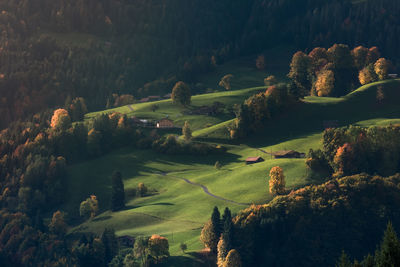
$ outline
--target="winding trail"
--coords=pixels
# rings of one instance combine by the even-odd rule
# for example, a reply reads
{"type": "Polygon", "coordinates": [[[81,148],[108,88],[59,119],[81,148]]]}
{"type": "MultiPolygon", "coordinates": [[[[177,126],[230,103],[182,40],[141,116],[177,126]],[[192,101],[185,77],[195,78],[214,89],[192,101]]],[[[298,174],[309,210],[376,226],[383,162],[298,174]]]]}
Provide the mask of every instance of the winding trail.
{"type": "Polygon", "coordinates": [[[177,179],[182,180],[187,183],[196,186],[201,187],[206,194],[214,198],[238,205],[247,206],[251,205],[251,203],[244,203],[238,202],[224,198],[220,196],[218,196],[210,192],[208,188],[205,185],[191,181],[185,178],[178,177],[169,175],[166,174],[168,173],[157,173],[162,176],[166,176],[177,179]]]}
{"type": "Polygon", "coordinates": [[[254,148],[257,150],[261,152],[269,155],[273,155],[273,153],[271,153],[259,148],[254,148]]]}
{"type": "Polygon", "coordinates": [[[133,112],[134,110],[132,106],[131,105],[130,103],[129,105],[127,105],[129,109],[133,112]]]}

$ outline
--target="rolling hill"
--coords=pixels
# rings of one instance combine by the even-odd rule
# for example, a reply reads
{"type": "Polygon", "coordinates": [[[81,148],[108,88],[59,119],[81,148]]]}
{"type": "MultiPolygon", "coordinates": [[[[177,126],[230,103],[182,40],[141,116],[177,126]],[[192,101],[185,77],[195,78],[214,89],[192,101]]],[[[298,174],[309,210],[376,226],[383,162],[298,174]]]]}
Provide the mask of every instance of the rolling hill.
{"type": "MultiPolygon", "coordinates": [[[[100,215],[73,228],[69,232],[84,232],[89,231],[99,233],[106,227],[113,227],[118,235],[150,235],[156,233],[168,237],[170,244],[171,260],[178,265],[181,260],[192,260],[193,255],[187,254],[183,255],[179,248],[181,242],[187,243],[189,253],[202,249],[199,238],[202,225],[209,219],[213,207],[218,206],[220,210],[228,207],[235,213],[253,203],[265,203],[273,198],[268,192],[268,173],[271,167],[278,165],[284,169],[287,187],[291,189],[298,188],[311,183],[306,177],[305,159],[275,159],[264,152],[291,149],[306,153],[310,148],[315,149],[320,148],[324,121],[331,120],[337,121],[339,126],[354,124],[365,126],[400,123],[400,110],[398,101],[400,94],[400,80],[388,80],[367,85],[342,98],[329,98],[307,97],[299,104],[289,109],[279,117],[269,122],[265,130],[241,142],[229,140],[226,128],[233,118],[227,111],[217,116],[193,115],[182,114],[183,109],[174,105],[170,100],[138,104],[102,111],[108,113],[116,111],[132,116],[156,120],[168,115],[177,125],[181,125],[187,120],[192,126],[194,137],[201,141],[222,143],[228,148],[225,155],[196,156],[158,154],[153,151],[127,147],[90,161],[73,165],[69,168],[67,192],[71,195],[64,208],[68,213],[78,215],[79,203],[93,193],[98,197],[101,211],[100,215]],[[112,213],[109,209],[111,189],[111,175],[114,170],[120,170],[123,175],[125,187],[128,196],[125,210],[112,213]],[[129,198],[129,193],[140,182],[144,182],[146,186],[157,191],[153,195],[141,198],[129,198]],[[250,156],[262,156],[266,161],[253,165],[245,165],[244,160],[250,156]],[[376,94],[379,87],[384,93],[383,103],[377,102],[376,94]],[[223,166],[219,171],[214,168],[215,161],[220,161],[223,166]],[[156,103],[160,108],[153,113],[150,107],[156,103]]],[[[229,105],[240,103],[249,96],[266,88],[255,87],[253,88],[200,95],[192,97],[192,107],[211,104],[216,101],[229,105]]],[[[88,122],[101,112],[87,114],[85,118],[88,122]]]]}

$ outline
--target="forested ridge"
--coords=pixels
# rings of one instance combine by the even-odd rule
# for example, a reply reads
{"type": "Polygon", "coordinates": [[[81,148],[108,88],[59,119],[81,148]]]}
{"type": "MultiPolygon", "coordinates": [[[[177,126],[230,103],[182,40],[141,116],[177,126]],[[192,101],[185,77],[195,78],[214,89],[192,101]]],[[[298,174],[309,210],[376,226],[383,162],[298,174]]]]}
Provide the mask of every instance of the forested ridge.
{"type": "Polygon", "coordinates": [[[399,1],[381,0],[362,1],[354,4],[349,1],[325,1],[307,0],[295,1],[261,0],[243,1],[114,1],[80,1],[72,2],[63,0],[51,1],[42,0],[41,1],[0,1],[1,40],[0,75],[1,108],[2,116],[0,126],[4,128],[12,120],[24,118],[49,107],[62,106],[67,99],[84,96],[89,110],[103,109],[113,93],[123,94],[128,93],[137,98],[169,92],[174,82],[178,80],[194,83],[197,75],[212,70],[214,65],[237,56],[261,53],[264,49],[283,44],[291,44],[303,50],[311,49],[316,46],[329,46],[335,43],[345,43],[352,47],[359,45],[379,47],[383,56],[392,59],[395,65],[399,58],[400,26],[396,17],[400,10],[399,1]],[[92,37],[79,37],[88,40],[79,45],[57,38],[56,34],[76,33],[87,34],[92,37]]]}
{"type": "MultiPolygon", "coordinates": [[[[224,156],[228,149],[218,144],[193,141],[191,126],[186,120],[182,132],[184,141],[173,135],[159,136],[157,130],[146,131],[143,121],[114,111],[83,122],[85,113],[153,95],[173,92],[171,105],[179,106],[183,116],[190,108],[192,94],[202,93],[204,88],[196,87],[199,75],[213,71],[215,67],[229,60],[243,56],[258,57],[267,49],[289,44],[304,52],[297,52],[293,58],[305,59],[310,68],[292,62],[288,84],[280,83],[271,75],[267,90],[250,97],[242,104],[225,107],[236,119],[227,131],[232,139],[239,139],[264,130],[269,121],[278,118],[283,112],[293,112],[293,107],[305,105],[304,95],[342,96],[367,83],[387,79],[390,60],[394,70],[399,67],[400,23],[400,2],[391,0],[352,1],[348,0],[239,0],[193,0],[100,0],[0,0],[0,266],[106,266],[113,258],[121,262],[132,256],[133,265],[140,257],[126,255],[112,244],[117,242],[114,230],[105,229],[101,237],[91,233],[79,239],[68,235],[68,224],[75,225],[98,214],[99,202],[94,194],[87,198],[73,213],[65,214],[59,210],[65,199],[67,168],[73,164],[100,157],[118,148],[152,149],[154,153],[202,156],[212,154],[224,156]],[[341,82],[343,74],[352,74],[348,81],[341,82]],[[175,90],[178,86],[184,89],[179,95],[175,90]],[[327,66],[323,74],[317,67],[327,66]],[[336,75],[336,83],[331,82],[332,75],[336,75]],[[364,63],[354,67],[358,59],[364,63]],[[373,51],[381,52],[375,58],[373,51]]],[[[400,126],[391,126],[384,128],[368,128],[354,127],[325,130],[322,150],[309,151],[306,163],[312,180],[322,184],[286,192],[282,167],[276,168],[278,189],[273,190],[278,196],[266,205],[254,205],[234,216],[224,214],[226,226],[227,232],[217,229],[210,254],[219,252],[218,237],[228,243],[222,262],[225,266],[239,255],[244,266],[254,266],[259,263],[283,266],[332,265],[342,249],[359,259],[374,248],[382,233],[373,229],[382,229],[390,219],[396,228],[400,221],[397,204],[400,199],[399,154],[400,126]]],[[[169,255],[167,238],[155,235],[144,242],[145,252],[141,256],[156,264],[169,255]],[[163,242],[167,252],[163,255],[147,254],[151,243],[163,242]]],[[[113,196],[112,211],[125,208],[122,174],[116,171],[115,179],[119,195],[113,196]]],[[[373,101],[380,105],[394,101],[381,87],[373,101]]],[[[143,197],[148,188],[141,182],[136,192],[143,197]]],[[[231,74],[227,74],[224,87],[229,91],[231,74]]],[[[210,108],[223,109],[219,102],[214,102],[210,108]]],[[[152,103],[152,113],[161,107],[152,103]]],[[[215,170],[222,166],[217,160],[215,170]]]]}

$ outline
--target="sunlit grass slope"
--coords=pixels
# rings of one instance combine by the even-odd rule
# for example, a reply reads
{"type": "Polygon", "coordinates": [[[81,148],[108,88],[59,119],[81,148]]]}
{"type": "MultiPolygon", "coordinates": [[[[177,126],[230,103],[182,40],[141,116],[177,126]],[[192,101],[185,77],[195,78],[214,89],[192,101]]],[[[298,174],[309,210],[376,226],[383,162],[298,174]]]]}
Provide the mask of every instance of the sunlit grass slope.
{"type": "MultiPolygon", "coordinates": [[[[70,231],[93,231],[99,233],[106,227],[114,227],[118,235],[150,235],[156,233],[169,237],[171,255],[176,256],[171,261],[179,261],[191,256],[182,254],[179,249],[179,244],[183,242],[187,243],[189,251],[196,251],[202,248],[199,240],[199,236],[203,223],[208,220],[213,207],[217,206],[222,210],[228,206],[234,213],[252,203],[264,203],[270,200],[271,196],[268,192],[268,173],[271,167],[278,165],[284,169],[287,187],[291,189],[300,187],[308,183],[306,176],[305,159],[274,159],[263,151],[269,152],[292,149],[302,152],[321,147],[321,142],[324,120],[337,120],[339,125],[357,124],[362,126],[383,125],[400,122],[400,110],[398,100],[400,96],[400,80],[390,80],[365,86],[342,98],[324,98],[308,97],[300,104],[291,108],[283,115],[268,124],[266,130],[238,143],[230,142],[227,135],[226,126],[232,121],[220,117],[210,118],[195,116],[177,115],[181,108],[174,106],[169,100],[157,102],[160,107],[156,112],[150,111],[150,103],[133,105],[134,111],[126,107],[118,108],[120,112],[157,118],[167,115],[179,121],[190,120],[195,129],[194,135],[203,141],[224,142],[229,151],[224,155],[195,156],[158,154],[150,150],[140,150],[127,147],[99,158],[69,167],[69,176],[67,190],[69,197],[64,209],[71,214],[78,214],[79,203],[91,194],[95,194],[99,200],[102,213],[95,218],[75,227],[70,231]],[[123,175],[126,192],[136,187],[139,182],[144,182],[148,187],[157,191],[154,195],[142,198],[128,198],[126,210],[112,213],[108,210],[110,201],[111,185],[111,175],[114,170],[120,170],[123,175]],[[244,160],[250,156],[262,156],[266,161],[253,165],[245,165],[244,160]],[[189,184],[181,178],[205,185],[211,193],[224,199],[218,199],[207,194],[198,186],[189,184]],[[376,93],[378,86],[382,86],[385,97],[382,103],[377,102],[376,93]],[[206,128],[201,126],[213,120],[217,121],[216,125],[206,128]],[[214,165],[217,160],[223,165],[220,170],[215,170],[214,165]]],[[[264,88],[249,89],[195,96],[193,100],[194,105],[203,105],[218,101],[231,104],[241,102],[248,96],[264,88]]],[[[87,119],[96,115],[88,114],[87,119]]]]}

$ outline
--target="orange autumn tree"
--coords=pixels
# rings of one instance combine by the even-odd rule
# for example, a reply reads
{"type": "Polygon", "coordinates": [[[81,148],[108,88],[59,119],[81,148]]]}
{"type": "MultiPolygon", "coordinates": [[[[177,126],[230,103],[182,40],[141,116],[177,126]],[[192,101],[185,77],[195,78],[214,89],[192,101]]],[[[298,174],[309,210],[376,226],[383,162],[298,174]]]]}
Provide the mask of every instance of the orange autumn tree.
{"type": "Polygon", "coordinates": [[[378,77],[375,72],[373,64],[370,64],[361,70],[358,77],[361,85],[363,85],[374,82],[378,80],[378,77]]]}
{"type": "Polygon", "coordinates": [[[276,167],[271,168],[269,175],[270,176],[269,183],[269,191],[272,195],[283,194],[285,193],[285,178],[284,173],[282,168],[278,166],[274,166],[276,167]]]}
{"type": "Polygon", "coordinates": [[[390,65],[390,63],[387,59],[383,58],[379,58],[374,65],[374,68],[375,72],[378,76],[379,80],[384,80],[388,78],[388,73],[390,65]]]}
{"type": "Polygon", "coordinates": [[[159,235],[154,234],[149,238],[148,243],[149,255],[154,259],[156,264],[166,259],[170,256],[168,239],[159,235]]]}
{"type": "Polygon", "coordinates": [[[325,70],[320,72],[317,78],[317,80],[315,84],[315,89],[319,97],[328,96],[330,95],[334,88],[335,81],[334,72],[331,70],[325,70]]]}
{"type": "Polygon", "coordinates": [[[51,125],[50,123],[51,128],[56,129],[64,130],[68,129],[71,125],[71,119],[67,110],[63,109],[58,109],[56,110],[55,110],[51,119],[51,125]]]}

